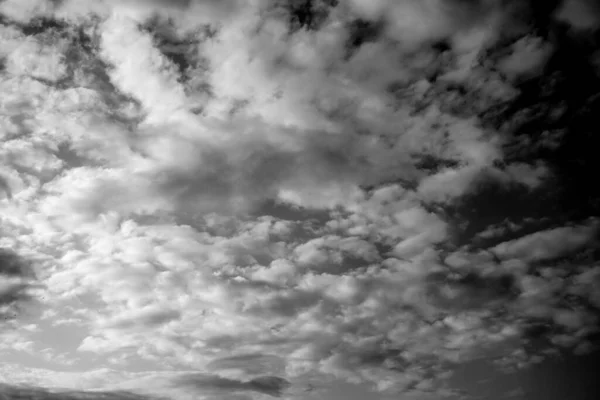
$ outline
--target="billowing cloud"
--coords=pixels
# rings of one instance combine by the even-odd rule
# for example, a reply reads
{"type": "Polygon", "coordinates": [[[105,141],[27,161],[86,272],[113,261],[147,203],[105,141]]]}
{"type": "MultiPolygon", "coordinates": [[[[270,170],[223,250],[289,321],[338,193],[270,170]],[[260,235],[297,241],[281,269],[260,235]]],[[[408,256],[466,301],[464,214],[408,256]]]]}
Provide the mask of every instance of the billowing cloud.
{"type": "MultiPolygon", "coordinates": [[[[308,387],[320,390],[343,380],[389,395],[449,397],[460,395],[449,379],[461,364],[483,359],[504,368],[523,367],[558,348],[580,353],[591,350],[598,327],[597,255],[599,191],[585,176],[598,165],[592,144],[600,78],[590,59],[595,23],[582,9],[593,4],[576,0],[544,7],[538,2],[428,0],[276,1],[9,1],[0,2],[0,139],[0,245],[30,259],[42,286],[33,294],[41,310],[0,338],[0,352],[13,360],[24,354],[41,368],[5,367],[12,383],[94,390],[125,391],[176,398],[301,398],[308,387]]],[[[25,279],[4,265],[0,275],[0,306],[12,305],[25,290],[25,279]]]]}

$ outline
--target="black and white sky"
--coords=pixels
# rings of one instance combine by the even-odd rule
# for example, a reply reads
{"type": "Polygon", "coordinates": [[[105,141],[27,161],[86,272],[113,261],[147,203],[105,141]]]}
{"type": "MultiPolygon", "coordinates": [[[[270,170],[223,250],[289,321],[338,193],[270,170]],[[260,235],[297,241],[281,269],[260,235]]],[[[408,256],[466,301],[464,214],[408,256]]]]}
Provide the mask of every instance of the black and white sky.
{"type": "Polygon", "coordinates": [[[600,170],[600,3],[586,0],[0,0],[0,399],[256,400],[278,398],[290,400],[593,399],[597,395],[593,371],[599,368],[600,309],[600,188],[597,175],[600,170]]]}

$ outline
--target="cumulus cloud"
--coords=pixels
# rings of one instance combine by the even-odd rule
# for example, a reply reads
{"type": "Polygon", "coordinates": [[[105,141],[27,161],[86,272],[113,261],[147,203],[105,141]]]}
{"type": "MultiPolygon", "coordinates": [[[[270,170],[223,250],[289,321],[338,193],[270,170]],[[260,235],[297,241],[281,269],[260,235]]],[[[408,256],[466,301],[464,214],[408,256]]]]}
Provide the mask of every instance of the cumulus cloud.
{"type": "MultiPolygon", "coordinates": [[[[0,133],[3,143],[0,153],[0,244],[34,260],[39,280],[40,322],[11,349],[0,342],[0,353],[26,354],[51,368],[70,368],[70,374],[14,367],[10,379],[41,387],[57,380],[82,389],[152,390],[168,397],[293,398],[307,387],[323,388],[341,379],[385,393],[445,397],[458,395],[447,379],[461,363],[488,357],[505,366],[527,364],[551,347],[588,351],[598,328],[597,262],[598,194],[582,174],[597,158],[578,140],[588,134],[598,102],[592,89],[600,86],[587,54],[570,44],[593,31],[579,9],[588,2],[567,1],[554,8],[528,2],[430,0],[374,1],[72,1],[33,1],[0,3],[0,133]],[[43,332],[60,332],[65,341],[46,338],[43,332]],[[561,62],[568,50],[570,63],[561,62]]],[[[24,277],[1,269],[0,308],[24,294],[24,277]]]]}

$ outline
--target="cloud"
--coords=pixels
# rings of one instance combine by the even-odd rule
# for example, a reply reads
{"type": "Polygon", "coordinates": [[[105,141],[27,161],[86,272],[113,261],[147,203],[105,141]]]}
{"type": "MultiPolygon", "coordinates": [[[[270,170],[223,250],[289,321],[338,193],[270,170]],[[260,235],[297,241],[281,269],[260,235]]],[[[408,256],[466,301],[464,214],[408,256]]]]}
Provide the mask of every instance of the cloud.
{"type": "Polygon", "coordinates": [[[529,261],[534,261],[548,259],[554,259],[567,253],[575,251],[588,244],[597,233],[597,228],[596,221],[593,220],[584,225],[573,227],[561,227],[546,231],[540,231],[509,242],[505,242],[497,246],[493,249],[499,256],[509,258],[516,258],[529,261]]]}
{"type": "Polygon", "coordinates": [[[21,2],[11,0],[9,1],[3,2],[0,9],[2,14],[10,18],[23,23],[27,23],[32,19],[43,15],[51,14],[55,7],[56,2],[48,2],[37,0],[28,0],[21,2]]]}
{"type": "Polygon", "coordinates": [[[517,40],[512,46],[512,52],[500,60],[498,66],[501,71],[513,79],[522,77],[523,74],[530,76],[541,73],[545,64],[552,53],[552,45],[541,38],[528,36],[517,40]]]}
{"type": "Polygon", "coordinates": [[[290,388],[291,384],[286,380],[276,376],[260,375],[250,379],[238,379],[203,373],[148,371],[141,373],[120,374],[113,370],[105,369],[90,371],[84,374],[78,373],[55,373],[46,377],[43,370],[29,370],[30,377],[24,379],[23,374],[15,377],[10,367],[6,366],[1,370],[16,381],[12,384],[0,384],[3,395],[10,399],[34,395],[42,399],[64,398],[69,399],[89,398],[96,399],[165,399],[174,397],[183,399],[202,398],[219,398],[241,396],[245,398],[258,398],[254,395],[277,397],[295,393],[290,388]],[[45,389],[32,383],[36,378],[38,382],[45,382],[54,379],[45,389]],[[74,384],[68,381],[79,378],[76,388],[74,384]],[[65,389],[66,385],[71,386],[71,390],[65,389]]]}
{"type": "Polygon", "coordinates": [[[47,400],[59,400],[57,399],[73,400],[85,398],[86,399],[111,400],[142,400],[153,399],[154,397],[125,392],[90,392],[62,391],[49,391],[44,389],[23,387],[16,386],[0,385],[0,389],[4,397],[8,399],[27,398],[37,398],[47,400]]]}
{"type": "MultiPolygon", "coordinates": [[[[2,2],[0,92],[1,175],[0,242],[35,261],[36,274],[43,283],[39,331],[25,329],[15,348],[0,347],[12,356],[25,355],[51,368],[68,368],[72,373],[12,371],[9,376],[36,386],[59,382],[84,389],[148,389],[167,396],[246,398],[295,396],[306,383],[324,388],[336,380],[355,382],[389,394],[452,396],[446,380],[459,364],[472,360],[498,357],[504,364],[524,365],[540,355],[523,349],[542,338],[546,347],[585,351],[595,333],[598,298],[594,291],[597,226],[595,187],[582,177],[594,169],[592,146],[578,142],[593,126],[595,78],[570,34],[558,25],[538,27],[551,18],[580,21],[569,2],[555,10],[524,2],[520,6],[493,1],[310,1],[303,7],[280,1],[132,1],[122,2],[2,2]],[[64,342],[52,340],[54,330],[65,334],[64,342]]],[[[11,304],[26,290],[23,276],[4,272],[0,298],[11,304]]]]}
{"type": "Polygon", "coordinates": [[[200,391],[233,392],[240,391],[252,391],[262,393],[274,397],[281,397],[283,391],[290,384],[285,379],[273,376],[264,376],[253,379],[249,381],[239,381],[231,379],[206,376],[207,375],[190,375],[177,378],[175,385],[188,386],[194,388],[200,391]]]}
{"type": "Polygon", "coordinates": [[[391,37],[400,41],[409,46],[420,44],[424,41],[434,41],[450,35],[462,29],[467,29],[473,25],[484,20],[487,13],[493,9],[489,4],[492,2],[480,2],[468,3],[457,1],[441,2],[433,1],[419,2],[410,0],[397,2],[383,0],[371,2],[359,0],[354,0],[349,3],[358,16],[367,20],[376,20],[381,19],[385,21],[387,25],[386,33],[391,37]]]}
{"type": "Polygon", "coordinates": [[[135,327],[135,325],[142,325],[145,330],[153,326],[165,324],[171,320],[179,318],[179,312],[175,310],[162,309],[155,307],[146,307],[148,308],[135,310],[135,313],[125,313],[103,323],[104,326],[122,329],[126,329],[130,327],[135,327]]]}
{"type": "Polygon", "coordinates": [[[564,2],[557,12],[556,15],[557,19],[565,22],[572,26],[573,28],[583,30],[593,30],[598,28],[598,24],[600,21],[600,11],[594,2],[586,0],[569,0],[564,2]]]}
{"type": "Polygon", "coordinates": [[[9,319],[16,317],[21,308],[32,299],[32,289],[34,286],[34,278],[31,266],[28,262],[17,254],[7,249],[0,249],[0,317],[4,323],[9,319]]]}

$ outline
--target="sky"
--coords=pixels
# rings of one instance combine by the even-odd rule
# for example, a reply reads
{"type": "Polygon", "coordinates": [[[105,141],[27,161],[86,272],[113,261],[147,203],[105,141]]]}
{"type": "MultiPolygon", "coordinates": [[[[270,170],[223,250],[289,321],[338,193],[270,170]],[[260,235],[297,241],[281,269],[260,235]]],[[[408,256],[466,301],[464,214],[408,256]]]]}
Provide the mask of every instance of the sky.
{"type": "Polygon", "coordinates": [[[1,0],[0,9],[0,399],[267,400],[593,399],[598,394],[593,371],[599,367],[600,201],[598,142],[600,102],[600,5],[589,0],[1,0]]]}

